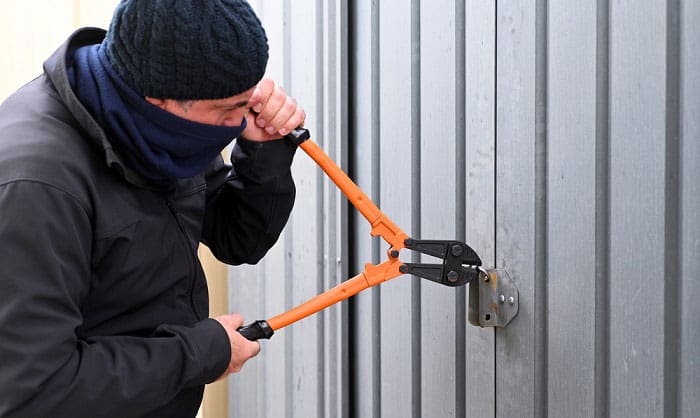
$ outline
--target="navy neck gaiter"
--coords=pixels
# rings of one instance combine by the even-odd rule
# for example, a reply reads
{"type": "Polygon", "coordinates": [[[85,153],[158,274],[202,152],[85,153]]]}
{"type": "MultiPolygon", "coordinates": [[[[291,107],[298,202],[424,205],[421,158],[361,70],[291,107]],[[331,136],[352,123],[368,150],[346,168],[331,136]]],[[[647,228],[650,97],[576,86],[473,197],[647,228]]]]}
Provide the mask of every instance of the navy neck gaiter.
{"type": "Polygon", "coordinates": [[[78,98],[105,131],[111,144],[127,166],[158,186],[171,187],[177,179],[187,178],[201,173],[228,144],[240,135],[247,125],[244,117],[240,126],[226,127],[197,123],[177,116],[149,103],[124,83],[114,71],[100,45],[92,45],[76,49],[73,58],[73,65],[69,67],[69,79],[78,98]]]}

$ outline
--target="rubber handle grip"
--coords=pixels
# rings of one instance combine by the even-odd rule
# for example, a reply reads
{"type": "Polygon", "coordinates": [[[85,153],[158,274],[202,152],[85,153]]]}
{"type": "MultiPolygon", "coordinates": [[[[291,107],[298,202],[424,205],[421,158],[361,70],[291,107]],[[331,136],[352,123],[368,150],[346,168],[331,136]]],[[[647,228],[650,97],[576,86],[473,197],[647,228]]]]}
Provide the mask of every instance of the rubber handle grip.
{"type": "Polygon", "coordinates": [[[309,130],[301,127],[298,127],[290,132],[286,137],[291,141],[294,145],[299,146],[301,143],[310,138],[310,134],[309,130]]]}
{"type": "Polygon", "coordinates": [[[274,331],[265,320],[259,320],[247,325],[243,326],[237,329],[238,332],[246,338],[251,341],[256,341],[260,339],[270,339],[274,332],[274,331]]]}

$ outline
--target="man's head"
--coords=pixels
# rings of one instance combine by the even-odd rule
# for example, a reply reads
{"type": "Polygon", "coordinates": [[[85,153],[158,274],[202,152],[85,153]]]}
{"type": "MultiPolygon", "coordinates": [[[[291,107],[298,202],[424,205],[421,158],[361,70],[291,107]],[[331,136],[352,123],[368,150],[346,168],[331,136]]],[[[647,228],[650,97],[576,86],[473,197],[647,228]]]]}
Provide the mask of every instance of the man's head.
{"type": "Polygon", "coordinates": [[[206,100],[228,98],[248,91],[260,81],[264,74],[268,58],[268,47],[266,35],[259,20],[246,0],[122,0],[116,9],[108,32],[103,44],[107,56],[114,69],[126,83],[142,96],[160,99],[189,100],[206,100]]]}

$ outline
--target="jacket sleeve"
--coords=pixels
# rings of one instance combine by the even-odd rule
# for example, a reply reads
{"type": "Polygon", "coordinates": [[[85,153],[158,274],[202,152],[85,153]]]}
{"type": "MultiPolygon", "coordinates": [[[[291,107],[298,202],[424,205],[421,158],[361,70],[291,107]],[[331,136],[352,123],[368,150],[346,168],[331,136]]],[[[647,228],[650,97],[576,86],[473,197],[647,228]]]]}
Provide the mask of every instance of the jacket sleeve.
{"type": "Polygon", "coordinates": [[[219,260],[229,264],[257,263],[277,240],[287,222],[294,203],[295,195],[295,188],[290,169],[296,146],[284,139],[262,142],[255,142],[239,138],[233,148],[231,158],[232,166],[226,165],[219,158],[207,175],[207,204],[202,236],[202,240],[219,260]]]}
{"type": "Polygon", "coordinates": [[[90,289],[90,259],[92,243],[91,218],[88,207],[75,197],[51,186],[34,181],[17,181],[0,186],[0,334],[0,417],[74,417],[78,416],[107,417],[140,416],[168,402],[181,391],[213,381],[224,372],[230,357],[230,346],[224,328],[214,320],[208,319],[190,326],[162,325],[152,335],[142,337],[114,336],[79,338],[77,331],[82,322],[80,305],[90,289]],[[221,356],[209,355],[218,352],[221,356]]]}

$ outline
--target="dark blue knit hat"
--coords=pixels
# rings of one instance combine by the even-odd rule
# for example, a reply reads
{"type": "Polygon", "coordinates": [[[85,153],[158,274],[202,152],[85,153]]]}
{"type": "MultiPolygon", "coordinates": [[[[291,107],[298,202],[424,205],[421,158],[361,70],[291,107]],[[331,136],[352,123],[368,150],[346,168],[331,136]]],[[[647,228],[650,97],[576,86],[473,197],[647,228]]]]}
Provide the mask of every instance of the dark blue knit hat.
{"type": "Polygon", "coordinates": [[[224,98],[239,94],[256,85],[263,78],[268,58],[268,47],[266,35],[260,21],[246,0],[122,0],[115,10],[110,27],[103,43],[107,57],[119,76],[140,95],[162,99],[191,100],[224,98]]]}

